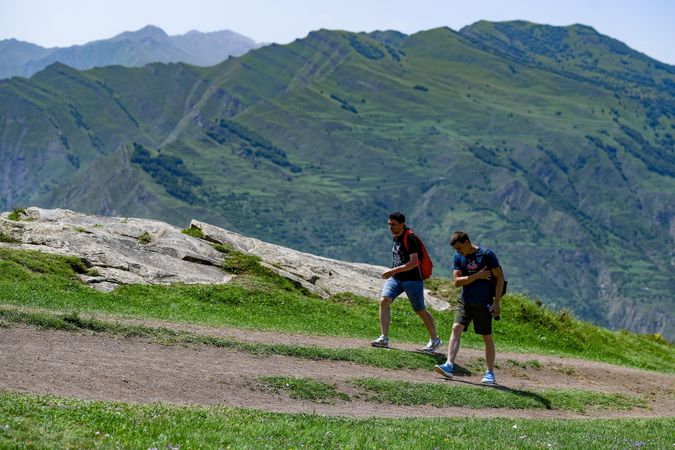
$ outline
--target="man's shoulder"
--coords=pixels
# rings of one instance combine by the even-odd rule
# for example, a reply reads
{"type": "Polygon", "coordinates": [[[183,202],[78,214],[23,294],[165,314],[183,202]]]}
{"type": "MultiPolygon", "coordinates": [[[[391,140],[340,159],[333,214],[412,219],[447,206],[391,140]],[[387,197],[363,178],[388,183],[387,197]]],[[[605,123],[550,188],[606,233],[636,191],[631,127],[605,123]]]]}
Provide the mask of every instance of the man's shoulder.
{"type": "Polygon", "coordinates": [[[417,247],[418,245],[419,239],[411,229],[407,228],[406,229],[402,235],[402,240],[404,240],[406,246],[409,247],[417,247]]]}
{"type": "Polygon", "coordinates": [[[487,247],[478,246],[478,248],[476,252],[477,255],[485,256],[489,255],[490,256],[496,256],[496,253],[491,249],[487,247]]]}
{"type": "Polygon", "coordinates": [[[483,251],[482,258],[485,258],[489,265],[490,264],[495,266],[495,267],[499,265],[499,262],[497,256],[495,252],[489,248],[484,248],[483,251]]]}
{"type": "Polygon", "coordinates": [[[486,248],[486,252],[485,254],[490,256],[491,257],[497,257],[496,252],[495,252],[491,249],[490,248],[486,248]]]}

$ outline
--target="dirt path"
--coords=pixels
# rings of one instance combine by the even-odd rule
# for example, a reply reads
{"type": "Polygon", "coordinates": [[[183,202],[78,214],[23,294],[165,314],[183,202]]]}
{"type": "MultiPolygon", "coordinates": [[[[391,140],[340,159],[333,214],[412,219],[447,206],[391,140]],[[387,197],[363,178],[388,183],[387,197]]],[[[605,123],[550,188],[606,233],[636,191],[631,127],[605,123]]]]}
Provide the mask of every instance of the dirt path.
{"type": "MultiPolygon", "coordinates": [[[[311,413],[352,417],[389,416],[429,417],[434,416],[526,417],[568,418],[583,417],[675,417],[675,376],[574,359],[528,354],[498,354],[499,369],[495,372],[501,389],[527,390],[550,388],[578,389],[639,395],[648,400],[649,408],[636,408],[628,411],[606,410],[589,410],[583,414],[568,411],[449,408],[398,406],[365,401],[356,397],[357,389],[347,382],[353,378],[366,377],[433,383],[462,383],[479,384],[480,375],[461,376],[449,382],[430,370],[389,370],[343,362],[309,360],[282,356],[262,357],[235,350],[203,346],[163,345],[136,338],[126,338],[102,334],[40,330],[29,326],[12,325],[0,328],[0,390],[60,395],[86,399],[115,400],[130,402],[161,402],[255,408],[278,412],[311,413]],[[255,377],[268,375],[315,378],[332,383],[352,397],[352,401],[338,400],[326,403],[295,400],[283,395],[258,389],[254,381],[255,377]],[[524,367],[512,363],[537,360],[542,368],[524,367]]],[[[207,335],[232,337],[240,341],[355,348],[369,345],[360,340],[229,329],[162,322],[114,319],[119,322],[172,329],[207,335]]],[[[458,365],[469,365],[483,354],[477,350],[461,349],[458,365]]],[[[415,350],[415,345],[399,345],[400,350],[415,350]]]]}

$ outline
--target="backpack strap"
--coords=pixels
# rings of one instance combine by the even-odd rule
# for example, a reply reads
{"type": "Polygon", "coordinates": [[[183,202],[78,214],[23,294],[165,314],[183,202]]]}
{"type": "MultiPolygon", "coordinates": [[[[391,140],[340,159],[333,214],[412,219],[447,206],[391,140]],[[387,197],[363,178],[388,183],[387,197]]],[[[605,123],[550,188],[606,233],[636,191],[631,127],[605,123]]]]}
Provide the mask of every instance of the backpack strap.
{"type": "MultiPolygon", "coordinates": [[[[418,255],[418,265],[417,263],[418,270],[419,275],[420,273],[420,277],[423,281],[425,279],[422,273],[422,260],[424,256],[423,244],[421,242],[417,245],[420,247],[418,255]]],[[[414,233],[411,229],[407,228],[404,233],[402,243],[405,248],[408,255],[410,255],[408,243],[408,238],[412,235],[414,235],[414,233]]]]}
{"type": "Polygon", "coordinates": [[[480,259],[480,260],[477,259],[479,266],[483,264],[482,263],[485,259],[486,263],[485,266],[482,268],[487,268],[487,262],[486,258],[488,251],[492,251],[491,250],[487,248],[483,248],[483,254],[480,259]]]}
{"type": "Polygon", "coordinates": [[[406,252],[408,252],[409,254],[408,237],[413,234],[413,232],[411,229],[407,228],[406,228],[404,232],[402,241],[403,245],[405,248],[406,252]]]}

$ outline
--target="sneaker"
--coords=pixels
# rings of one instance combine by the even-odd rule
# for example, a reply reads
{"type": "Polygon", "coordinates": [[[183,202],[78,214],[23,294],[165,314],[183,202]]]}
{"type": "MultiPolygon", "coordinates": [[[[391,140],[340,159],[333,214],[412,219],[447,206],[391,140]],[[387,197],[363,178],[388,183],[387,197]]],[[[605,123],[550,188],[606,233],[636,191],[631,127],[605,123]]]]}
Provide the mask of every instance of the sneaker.
{"type": "Polygon", "coordinates": [[[371,342],[371,345],[375,347],[384,348],[388,347],[388,337],[382,335],[375,340],[371,342]]]}
{"type": "Polygon", "coordinates": [[[436,365],[433,370],[443,375],[448,378],[452,379],[453,378],[454,370],[453,364],[449,362],[440,365],[436,365]]]}
{"type": "Polygon", "coordinates": [[[442,342],[443,341],[439,338],[435,338],[437,339],[430,339],[426,346],[421,349],[421,351],[431,353],[433,352],[441,346],[442,342]]]}
{"type": "Polygon", "coordinates": [[[495,384],[495,376],[493,372],[489,370],[485,372],[484,376],[481,381],[481,383],[490,385],[495,384]]]}

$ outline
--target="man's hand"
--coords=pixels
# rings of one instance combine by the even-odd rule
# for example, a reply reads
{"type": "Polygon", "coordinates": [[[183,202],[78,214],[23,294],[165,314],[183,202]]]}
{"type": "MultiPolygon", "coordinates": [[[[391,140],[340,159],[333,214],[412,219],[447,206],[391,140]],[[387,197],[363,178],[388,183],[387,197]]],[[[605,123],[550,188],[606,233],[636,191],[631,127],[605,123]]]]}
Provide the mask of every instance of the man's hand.
{"type": "Polygon", "coordinates": [[[381,277],[384,279],[388,279],[393,276],[396,272],[393,268],[382,273],[381,277]]]}
{"type": "Polygon", "coordinates": [[[483,268],[483,269],[473,274],[466,276],[462,276],[461,270],[453,270],[453,279],[455,287],[462,287],[472,283],[480,279],[488,280],[492,277],[492,273],[488,268],[483,268]]]}
{"type": "Polygon", "coordinates": [[[501,309],[499,303],[493,303],[491,310],[491,311],[493,318],[500,316],[500,313],[501,309]]]}
{"type": "Polygon", "coordinates": [[[481,270],[473,275],[475,277],[474,280],[480,279],[484,279],[489,280],[492,276],[491,270],[487,269],[487,267],[486,267],[481,270]]]}

